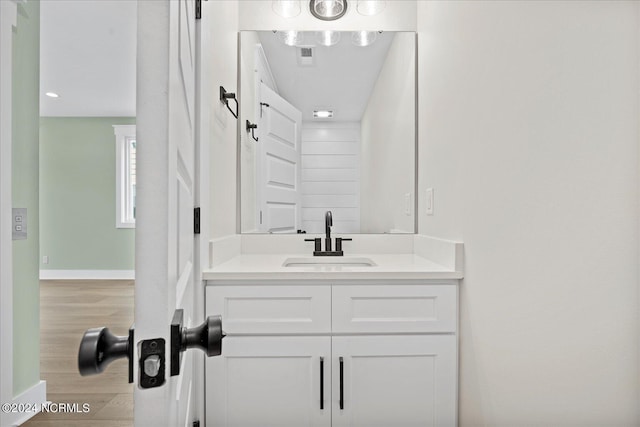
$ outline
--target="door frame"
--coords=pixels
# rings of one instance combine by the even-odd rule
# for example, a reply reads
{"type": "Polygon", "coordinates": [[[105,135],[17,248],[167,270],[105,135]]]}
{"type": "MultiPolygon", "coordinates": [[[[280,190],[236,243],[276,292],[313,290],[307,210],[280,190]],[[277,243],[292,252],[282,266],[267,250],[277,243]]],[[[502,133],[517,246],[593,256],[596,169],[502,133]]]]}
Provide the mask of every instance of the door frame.
{"type": "MultiPolygon", "coordinates": [[[[17,3],[1,1],[0,6],[0,91],[2,95],[0,99],[0,372],[2,379],[0,386],[0,399],[1,403],[13,401],[13,275],[12,238],[11,234],[12,222],[11,214],[12,204],[12,75],[13,65],[12,61],[13,29],[17,24],[17,3]]],[[[10,415],[2,413],[0,424],[4,425],[12,422],[10,415]]]]}
{"type": "MultiPolygon", "coordinates": [[[[194,205],[200,208],[201,215],[200,226],[200,234],[194,235],[194,272],[198,272],[194,279],[194,299],[200,303],[194,303],[194,324],[201,324],[207,316],[206,310],[205,287],[206,283],[202,278],[202,271],[209,267],[210,222],[207,218],[211,215],[210,194],[210,120],[212,112],[213,90],[211,63],[208,53],[211,48],[211,20],[214,15],[209,2],[201,2],[201,15],[205,19],[197,19],[195,26],[195,74],[195,131],[194,135],[195,145],[194,196],[194,205]]],[[[206,412],[205,379],[205,368],[206,358],[203,352],[194,350],[194,376],[193,381],[194,387],[197,391],[194,397],[195,413],[200,421],[205,420],[206,412]]]]}
{"type": "MultiPolygon", "coordinates": [[[[27,0],[11,0],[9,1],[0,1],[0,92],[2,96],[0,100],[0,377],[0,403],[36,405],[46,402],[46,382],[41,380],[18,395],[14,395],[14,385],[13,376],[14,372],[13,355],[14,339],[13,326],[13,279],[12,198],[12,186],[13,100],[12,96],[13,76],[13,47],[14,31],[18,23],[18,3],[23,3],[27,0]]],[[[34,416],[36,412],[18,411],[9,413],[0,412],[0,425],[14,426],[22,423],[34,416]]]]}

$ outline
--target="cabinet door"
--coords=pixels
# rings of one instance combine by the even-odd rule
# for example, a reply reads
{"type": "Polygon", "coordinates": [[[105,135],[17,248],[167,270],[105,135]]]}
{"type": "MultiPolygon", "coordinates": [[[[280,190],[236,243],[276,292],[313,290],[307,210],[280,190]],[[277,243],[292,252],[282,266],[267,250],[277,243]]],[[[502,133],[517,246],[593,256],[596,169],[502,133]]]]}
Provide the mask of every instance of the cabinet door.
{"type": "Polygon", "coordinates": [[[207,359],[206,380],[206,425],[210,427],[314,427],[331,425],[331,337],[225,337],[222,356],[207,359]],[[321,391],[321,363],[323,363],[323,386],[321,391]],[[321,392],[325,397],[321,410],[321,392]]]}
{"type": "Polygon", "coordinates": [[[433,335],[429,336],[366,336],[334,337],[332,343],[333,348],[332,399],[332,426],[337,427],[347,426],[354,427],[400,427],[455,426],[457,413],[456,335],[433,335]],[[342,388],[343,406],[340,406],[341,384],[342,388]],[[341,378],[341,363],[343,373],[341,378]]]}

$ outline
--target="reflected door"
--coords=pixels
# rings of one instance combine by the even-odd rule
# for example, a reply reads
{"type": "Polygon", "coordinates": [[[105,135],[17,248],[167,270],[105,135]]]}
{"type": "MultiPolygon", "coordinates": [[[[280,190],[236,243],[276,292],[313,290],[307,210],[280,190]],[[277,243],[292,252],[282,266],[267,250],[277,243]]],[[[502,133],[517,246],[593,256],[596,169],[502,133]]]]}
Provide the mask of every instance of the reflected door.
{"type": "Polygon", "coordinates": [[[257,194],[259,210],[259,231],[273,233],[292,233],[300,228],[301,220],[300,160],[302,155],[300,146],[302,118],[301,112],[264,84],[260,83],[259,90],[262,112],[258,125],[259,137],[257,153],[257,194]]]}

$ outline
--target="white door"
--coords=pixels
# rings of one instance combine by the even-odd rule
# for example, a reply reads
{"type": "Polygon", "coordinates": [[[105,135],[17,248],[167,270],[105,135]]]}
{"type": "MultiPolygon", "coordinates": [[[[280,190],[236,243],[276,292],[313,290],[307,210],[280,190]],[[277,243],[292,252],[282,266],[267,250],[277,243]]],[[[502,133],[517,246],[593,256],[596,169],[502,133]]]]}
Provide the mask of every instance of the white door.
{"type": "Polygon", "coordinates": [[[300,145],[302,117],[301,112],[263,83],[259,85],[259,99],[263,106],[261,116],[258,121],[257,180],[257,188],[259,212],[259,228],[260,232],[281,233],[295,233],[301,226],[301,206],[300,169],[301,149],[300,145]]]}
{"type": "Polygon", "coordinates": [[[333,354],[332,385],[332,427],[401,427],[456,426],[456,382],[451,379],[456,377],[456,337],[452,335],[433,336],[366,336],[334,337],[332,343],[333,354]]]}
{"type": "Polygon", "coordinates": [[[224,351],[221,357],[207,359],[207,427],[327,427],[331,425],[331,369],[330,365],[331,337],[233,337],[225,338],[224,351]]]}
{"type": "Polygon", "coordinates": [[[197,147],[195,138],[196,120],[196,60],[198,44],[194,0],[138,1],[137,88],[137,148],[138,152],[136,225],[135,343],[134,360],[135,367],[134,418],[136,427],[151,426],[191,426],[199,417],[195,403],[204,391],[194,386],[194,360],[201,356],[195,349],[182,352],[179,375],[172,375],[170,325],[176,309],[184,309],[184,326],[189,328],[201,323],[202,309],[197,309],[195,301],[203,305],[198,257],[199,253],[194,232],[194,201],[198,184],[195,172],[197,147]],[[144,363],[139,361],[146,351],[155,351],[164,347],[164,360],[159,365],[159,374],[145,383],[151,388],[143,388],[144,363]]]}

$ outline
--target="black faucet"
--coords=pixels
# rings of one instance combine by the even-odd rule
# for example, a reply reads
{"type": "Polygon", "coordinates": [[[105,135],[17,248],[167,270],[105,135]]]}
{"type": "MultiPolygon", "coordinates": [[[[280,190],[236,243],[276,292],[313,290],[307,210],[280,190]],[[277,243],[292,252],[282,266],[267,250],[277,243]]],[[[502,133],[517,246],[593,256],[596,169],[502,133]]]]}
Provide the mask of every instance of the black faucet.
{"type": "Polygon", "coordinates": [[[325,228],[326,232],[325,243],[325,251],[327,252],[331,252],[331,236],[332,216],[332,212],[328,210],[325,214],[325,228]]]}
{"type": "Polygon", "coordinates": [[[336,238],[336,247],[335,251],[332,250],[331,233],[331,228],[333,224],[331,211],[327,211],[325,214],[325,229],[326,233],[325,242],[325,249],[323,252],[321,249],[321,238],[305,239],[307,241],[314,242],[314,249],[313,256],[343,256],[342,243],[344,241],[351,241],[351,238],[336,238]]]}

